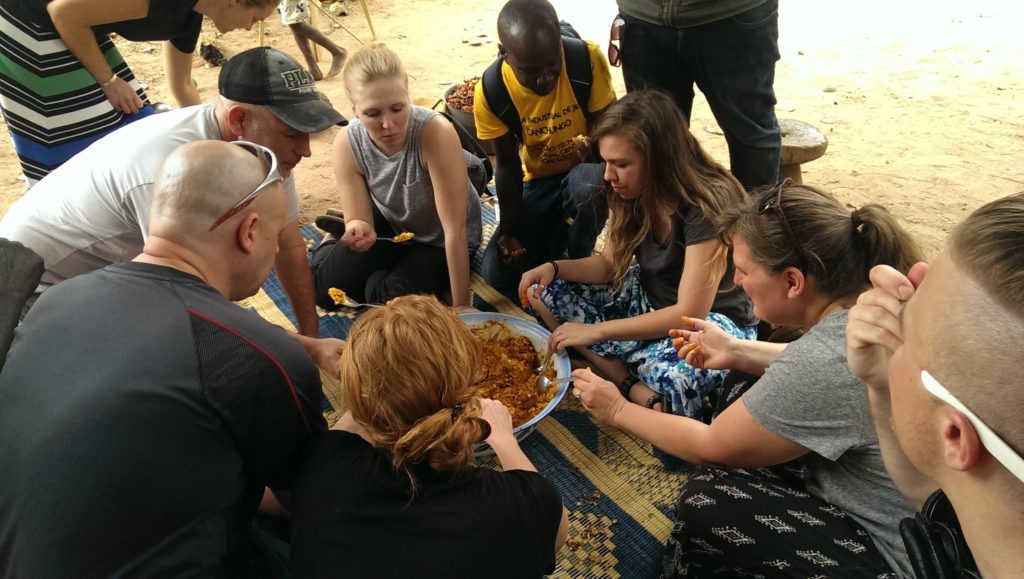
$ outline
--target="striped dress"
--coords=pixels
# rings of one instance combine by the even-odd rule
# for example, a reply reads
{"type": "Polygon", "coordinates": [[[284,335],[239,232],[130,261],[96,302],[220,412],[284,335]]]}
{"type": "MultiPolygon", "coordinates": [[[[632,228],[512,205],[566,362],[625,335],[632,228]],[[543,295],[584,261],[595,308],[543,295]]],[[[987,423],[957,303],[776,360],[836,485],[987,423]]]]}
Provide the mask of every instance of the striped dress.
{"type": "Polygon", "coordinates": [[[202,16],[192,10],[195,0],[151,0],[149,13],[146,18],[95,27],[94,31],[100,50],[115,73],[133,87],[144,103],[143,109],[135,115],[125,115],[114,109],[93,77],[67,48],[50,19],[43,0],[0,0],[0,105],[27,181],[30,186],[98,139],[121,126],[150,114],[153,110],[143,89],[109,37],[112,31],[130,40],[171,40],[179,50],[189,53],[194,51],[202,23],[202,16]]]}

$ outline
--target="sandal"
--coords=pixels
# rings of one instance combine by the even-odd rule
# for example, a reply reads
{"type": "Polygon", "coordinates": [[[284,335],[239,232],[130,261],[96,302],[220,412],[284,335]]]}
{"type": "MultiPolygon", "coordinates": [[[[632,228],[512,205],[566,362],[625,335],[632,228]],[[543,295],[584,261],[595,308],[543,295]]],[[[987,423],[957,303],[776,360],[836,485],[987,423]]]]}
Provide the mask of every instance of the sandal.
{"type": "Polygon", "coordinates": [[[644,405],[647,409],[653,409],[655,405],[661,403],[661,412],[666,412],[666,408],[665,397],[663,393],[657,392],[648,398],[644,405]]]}
{"type": "Polygon", "coordinates": [[[336,238],[341,238],[345,232],[345,220],[340,216],[331,214],[332,212],[339,213],[341,211],[332,210],[328,210],[327,214],[316,217],[314,221],[316,227],[332,235],[336,238]]]}
{"type": "Polygon", "coordinates": [[[618,385],[618,389],[621,395],[629,401],[632,401],[629,395],[633,385],[641,381],[639,378],[630,372],[618,385]]]}

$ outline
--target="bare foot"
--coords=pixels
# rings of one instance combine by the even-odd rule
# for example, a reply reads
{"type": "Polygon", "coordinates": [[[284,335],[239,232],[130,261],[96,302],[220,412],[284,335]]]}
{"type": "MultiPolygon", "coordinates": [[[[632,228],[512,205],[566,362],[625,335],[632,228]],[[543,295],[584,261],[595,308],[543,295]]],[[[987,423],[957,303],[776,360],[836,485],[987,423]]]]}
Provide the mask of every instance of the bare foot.
{"type": "Polygon", "coordinates": [[[332,64],[326,76],[329,79],[338,75],[341,71],[347,59],[347,50],[343,48],[339,47],[338,52],[332,55],[332,64]]]}
{"type": "Polygon", "coordinates": [[[323,73],[315,63],[314,63],[309,67],[309,71],[315,81],[321,81],[324,77],[323,73]]]}

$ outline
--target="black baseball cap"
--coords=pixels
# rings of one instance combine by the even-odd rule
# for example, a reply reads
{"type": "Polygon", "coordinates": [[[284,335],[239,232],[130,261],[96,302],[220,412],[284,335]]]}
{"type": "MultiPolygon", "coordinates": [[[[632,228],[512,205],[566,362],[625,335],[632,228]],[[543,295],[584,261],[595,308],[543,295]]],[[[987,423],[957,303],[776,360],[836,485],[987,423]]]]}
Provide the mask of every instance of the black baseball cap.
{"type": "Polygon", "coordinates": [[[294,59],[281,51],[267,47],[257,47],[239,53],[224,64],[219,76],[219,92],[223,97],[236,102],[265,106],[282,121],[294,129],[307,133],[316,133],[335,125],[344,126],[349,122],[327,102],[316,89],[313,77],[294,59]]]}

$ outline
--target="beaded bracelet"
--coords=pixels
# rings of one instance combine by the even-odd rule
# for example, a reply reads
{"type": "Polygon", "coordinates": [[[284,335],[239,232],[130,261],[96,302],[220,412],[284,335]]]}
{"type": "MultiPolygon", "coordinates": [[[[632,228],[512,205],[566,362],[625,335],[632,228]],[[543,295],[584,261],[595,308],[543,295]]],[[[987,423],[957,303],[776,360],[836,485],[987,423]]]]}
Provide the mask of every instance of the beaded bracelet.
{"type": "Polygon", "coordinates": [[[552,261],[547,262],[553,266],[554,272],[552,279],[552,281],[559,278],[558,277],[559,271],[559,267],[556,261],[552,260],[552,261]]]}
{"type": "Polygon", "coordinates": [[[100,88],[106,88],[110,86],[112,84],[119,78],[117,74],[115,72],[110,79],[106,81],[99,84],[100,88]]]}

